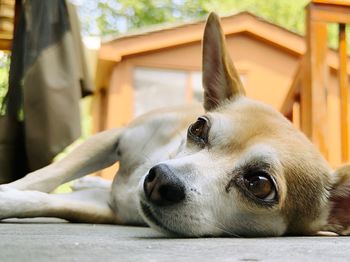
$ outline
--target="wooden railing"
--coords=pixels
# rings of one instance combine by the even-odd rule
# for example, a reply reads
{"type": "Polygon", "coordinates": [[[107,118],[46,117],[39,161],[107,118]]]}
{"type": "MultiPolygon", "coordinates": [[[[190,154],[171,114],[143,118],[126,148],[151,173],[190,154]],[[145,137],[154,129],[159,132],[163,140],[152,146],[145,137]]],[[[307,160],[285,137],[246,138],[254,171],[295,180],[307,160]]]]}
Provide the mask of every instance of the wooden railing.
{"type": "Polygon", "coordinates": [[[327,159],[330,153],[329,148],[331,139],[329,139],[329,117],[340,117],[340,133],[336,139],[341,139],[340,143],[341,147],[341,162],[349,161],[349,126],[348,105],[349,101],[348,86],[349,81],[347,69],[348,59],[347,53],[346,30],[346,24],[350,24],[350,1],[326,0],[313,0],[306,8],[306,42],[307,50],[298,67],[292,85],[281,109],[282,112],[298,126],[312,141],[320,150],[327,159]],[[329,55],[327,27],[328,23],[337,23],[339,28],[338,51],[338,63],[337,67],[339,88],[339,106],[340,116],[330,115],[327,111],[327,88],[330,71],[329,66],[329,55]]]}
{"type": "Polygon", "coordinates": [[[10,50],[11,48],[13,36],[22,6],[22,0],[0,0],[0,50],[10,50]]]}

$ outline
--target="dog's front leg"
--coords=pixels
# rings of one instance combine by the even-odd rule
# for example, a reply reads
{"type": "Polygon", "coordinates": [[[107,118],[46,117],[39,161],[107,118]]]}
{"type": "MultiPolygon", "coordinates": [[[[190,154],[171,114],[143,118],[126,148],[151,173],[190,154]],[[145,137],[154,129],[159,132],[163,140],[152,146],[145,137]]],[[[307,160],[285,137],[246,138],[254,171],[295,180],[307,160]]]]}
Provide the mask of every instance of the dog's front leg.
{"type": "Polygon", "coordinates": [[[109,202],[110,193],[109,189],[91,189],[81,190],[65,194],[51,194],[35,191],[8,189],[0,189],[0,220],[11,218],[51,217],[60,218],[73,222],[92,223],[97,223],[120,224],[121,222],[110,207],[109,202]]]}
{"type": "Polygon", "coordinates": [[[61,160],[34,172],[30,173],[23,178],[11,183],[7,184],[2,187],[20,190],[34,190],[44,192],[50,192],[60,185],[88,174],[98,171],[111,165],[118,161],[117,149],[119,136],[123,129],[112,129],[100,133],[91,137],[61,160]]]}

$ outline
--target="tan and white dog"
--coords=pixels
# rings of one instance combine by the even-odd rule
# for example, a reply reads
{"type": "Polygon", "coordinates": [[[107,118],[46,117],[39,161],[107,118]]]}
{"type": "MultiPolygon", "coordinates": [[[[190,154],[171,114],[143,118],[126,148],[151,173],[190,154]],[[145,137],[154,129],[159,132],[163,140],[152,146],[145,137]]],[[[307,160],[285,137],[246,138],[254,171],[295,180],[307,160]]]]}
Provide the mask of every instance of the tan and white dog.
{"type": "Polygon", "coordinates": [[[350,221],[350,168],[344,167],[334,173],[321,155],[303,134],[294,128],[290,122],[270,106],[245,98],[242,84],[226,49],[224,36],[217,15],[211,13],[206,24],[203,43],[203,65],[204,109],[191,106],[153,112],[137,119],[125,128],[109,130],[93,136],[62,160],[30,174],[22,179],[0,187],[0,219],[34,217],[56,217],[75,222],[106,223],[133,225],[148,225],[171,235],[194,236],[259,236],[312,235],[321,230],[328,230],[341,234],[348,234],[350,221]],[[81,177],[109,166],[118,161],[121,166],[111,186],[102,183],[98,186],[86,186],[67,194],[48,194],[61,184],[81,177]]]}

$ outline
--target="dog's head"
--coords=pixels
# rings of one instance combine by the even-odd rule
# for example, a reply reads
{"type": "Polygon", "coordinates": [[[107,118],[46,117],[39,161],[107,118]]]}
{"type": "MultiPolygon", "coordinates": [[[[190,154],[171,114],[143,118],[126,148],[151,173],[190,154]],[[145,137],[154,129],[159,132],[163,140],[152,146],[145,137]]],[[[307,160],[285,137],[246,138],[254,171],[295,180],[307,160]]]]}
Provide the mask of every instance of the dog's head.
{"type": "Polygon", "coordinates": [[[344,232],[349,222],[346,204],[350,198],[350,179],[346,167],[339,172],[333,173],[321,155],[303,134],[299,131],[282,115],[271,107],[262,103],[250,100],[244,96],[244,89],[227,51],[224,37],[218,17],[212,13],[209,17],[206,24],[203,43],[203,66],[204,106],[206,113],[188,128],[187,141],[176,157],[153,167],[141,182],[141,212],[147,222],[152,226],[168,233],[191,236],[219,235],[248,236],[276,236],[286,234],[312,234],[326,227],[339,233],[344,232]]]}

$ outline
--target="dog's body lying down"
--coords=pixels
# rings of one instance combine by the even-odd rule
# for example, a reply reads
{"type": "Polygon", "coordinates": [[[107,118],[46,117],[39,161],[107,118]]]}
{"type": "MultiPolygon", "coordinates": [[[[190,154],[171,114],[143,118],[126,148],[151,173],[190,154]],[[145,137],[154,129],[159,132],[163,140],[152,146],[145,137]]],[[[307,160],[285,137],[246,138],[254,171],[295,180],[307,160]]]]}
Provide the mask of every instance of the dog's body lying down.
{"type": "Polygon", "coordinates": [[[203,68],[204,108],[191,106],[154,112],[137,119],[125,128],[106,131],[91,138],[62,160],[14,182],[0,187],[0,218],[47,216],[62,218],[77,222],[127,224],[142,225],[147,224],[168,234],[190,236],[278,236],[288,234],[312,235],[321,230],[328,230],[341,234],[348,234],[350,187],[349,168],[345,167],[336,172],[332,171],[320,154],[301,132],[295,129],[290,122],[270,106],[246,98],[238,75],[227,53],[218,17],[211,13],[206,24],[203,43],[203,68]],[[111,187],[89,187],[67,194],[57,195],[47,194],[59,185],[109,166],[118,161],[120,166],[118,173],[111,187]]]}

